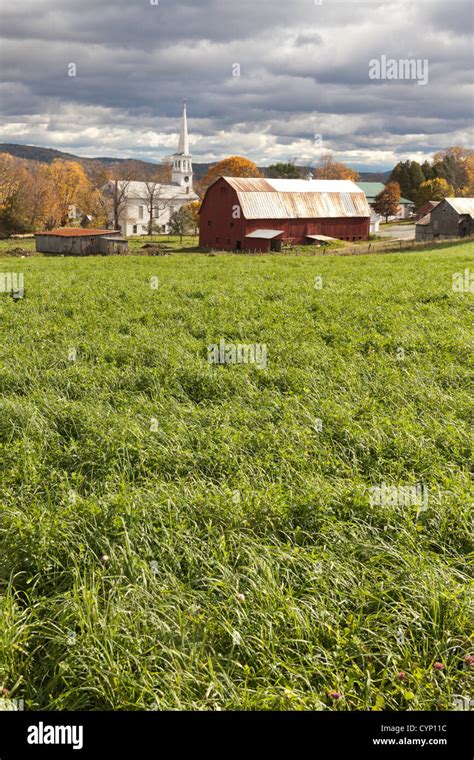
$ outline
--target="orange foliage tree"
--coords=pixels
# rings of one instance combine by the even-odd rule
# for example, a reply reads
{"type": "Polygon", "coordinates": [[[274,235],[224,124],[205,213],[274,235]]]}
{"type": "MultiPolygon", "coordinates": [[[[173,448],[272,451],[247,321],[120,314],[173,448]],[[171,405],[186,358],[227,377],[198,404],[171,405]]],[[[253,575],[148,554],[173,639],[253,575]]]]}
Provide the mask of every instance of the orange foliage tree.
{"type": "Polygon", "coordinates": [[[396,215],[400,204],[400,187],[398,183],[394,182],[390,182],[385,187],[376,197],[374,201],[373,207],[376,213],[385,217],[386,222],[388,222],[388,217],[396,215]]]}
{"type": "Polygon", "coordinates": [[[225,176],[234,177],[262,177],[263,175],[254,162],[239,156],[231,156],[210,167],[207,173],[198,184],[198,191],[201,197],[203,197],[208,187],[221,177],[225,176]]]}
{"type": "Polygon", "coordinates": [[[358,177],[358,172],[346,166],[344,163],[335,161],[334,154],[329,151],[324,154],[321,158],[318,166],[315,170],[314,175],[315,179],[343,179],[357,181],[358,177]]]}
{"type": "Polygon", "coordinates": [[[48,221],[48,226],[63,226],[68,223],[69,213],[69,206],[82,201],[82,205],[90,192],[92,192],[92,186],[88,179],[82,166],[76,162],[57,159],[52,162],[49,168],[53,186],[50,211],[50,217],[48,221]]]}

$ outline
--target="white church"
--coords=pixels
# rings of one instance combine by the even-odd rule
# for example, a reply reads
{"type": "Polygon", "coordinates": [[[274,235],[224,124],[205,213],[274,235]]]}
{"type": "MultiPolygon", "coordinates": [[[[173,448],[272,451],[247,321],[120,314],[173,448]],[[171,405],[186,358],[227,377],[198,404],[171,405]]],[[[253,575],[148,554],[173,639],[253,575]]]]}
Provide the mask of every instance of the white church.
{"type": "MultiPolygon", "coordinates": [[[[166,235],[169,231],[170,216],[183,205],[199,199],[198,195],[193,191],[193,176],[192,157],[190,153],[187,119],[186,104],[184,104],[178,148],[177,152],[171,156],[172,184],[162,184],[153,182],[131,181],[118,181],[118,188],[125,198],[120,206],[119,221],[121,231],[124,236],[137,236],[147,234],[149,229],[150,216],[152,218],[154,231],[166,235]]],[[[109,225],[113,226],[114,219],[112,211],[109,215],[109,225]]],[[[111,190],[114,182],[110,180],[107,185],[111,190]]]]}

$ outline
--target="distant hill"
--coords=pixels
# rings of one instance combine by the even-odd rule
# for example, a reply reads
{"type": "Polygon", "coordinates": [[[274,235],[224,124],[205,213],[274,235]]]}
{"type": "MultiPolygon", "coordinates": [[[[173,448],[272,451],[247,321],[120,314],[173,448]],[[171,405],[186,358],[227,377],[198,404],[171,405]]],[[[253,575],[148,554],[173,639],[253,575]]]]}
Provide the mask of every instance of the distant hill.
{"type": "MultiPolygon", "coordinates": [[[[92,158],[80,157],[70,153],[60,151],[56,149],[27,145],[4,143],[0,143],[0,153],[6,153],[19,158],[45,163],[50,163],[56,159],[76,161],[86,167],[95,164],[103,165],[127,162],[133,170],[135,174],[142,169],[145,174],[155,162],[133,159],[128,159],[109,157],[100,157],[92,158]]],[[[360,172],[360,181],[386,182],[391,172],[360,172]]],[[[193,163],[195,179],[200,180],[214,163],[193,163]]],[[[310,167],[301,167],[304,173],[308,172],[310,167]]],[[[266,167],[258,167],[265,175],[266,167]]]]}

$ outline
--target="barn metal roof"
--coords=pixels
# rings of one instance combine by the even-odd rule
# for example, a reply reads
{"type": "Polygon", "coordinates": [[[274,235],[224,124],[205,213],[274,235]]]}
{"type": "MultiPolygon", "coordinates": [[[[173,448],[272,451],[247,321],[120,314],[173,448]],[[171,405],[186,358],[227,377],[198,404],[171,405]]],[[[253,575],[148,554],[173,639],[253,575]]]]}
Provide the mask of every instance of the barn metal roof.
{"type": "Polygon", "coordinates": [[[71,237],[88,236],[107,235],[114,236],[114,231],[110,230],[87,228],[61,228],[54,230],[41,232],[36,234],[36,236],[50,235],[52,236],[71,237]]]}
{"type": "Polygon", "coordinates": [[[258,229],[244,236],[247,238],[271,239],[279,235],[283,234],[283,230],[278,230],[258,229]]]}
{"type": "Polygon", "coordinates": [[[331,218],[370,217],[370,209],[364,192],[349,180],[296,180],[280,179],[223,177],[225,181],[234,188],[237,193],[244,217],[248,219],[273,218],[277,219],[298,218],[331,218]]]}
{"type": "Polygon", "coordinates": [[[446,198],[445,201],[451,205],[455,209],[458,214],[466,214],[473,218],[474,218],[474,198],[469,198],[461,197],[459,198],[446,198]]]}
{"type": "Polygon", "coordinates": [[[315,235],[306,235],[307,238],[315,240],[326,241],[332,241],[336,240],[336,238],[328,236],[322,234],[319,234],[315,235]]]}

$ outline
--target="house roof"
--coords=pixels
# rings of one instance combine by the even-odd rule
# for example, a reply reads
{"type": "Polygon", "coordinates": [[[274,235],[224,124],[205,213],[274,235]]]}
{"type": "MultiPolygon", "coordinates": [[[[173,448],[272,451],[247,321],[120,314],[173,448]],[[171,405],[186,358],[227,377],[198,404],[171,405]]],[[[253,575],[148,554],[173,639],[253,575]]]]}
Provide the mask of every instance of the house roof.
{"type": "MultiPolygon", "coordinates": [[[[385,189],[385,185],[380,182],[357,182],[357,186],[362,189],[368,199],[369,203],[373,201],[377,195],[385,189]]],[[[414,202],[408,199],[401,197],[400,202],[401,205],[414,205],[414,202]]]]}
{"type": "Polygon", "coordinates": [[[461,197],[459,198],[445,198],[445,201],[459,214],[464,215],[464,214],[468,215],[472,218],[474,218],[474,198],[469,198],[461,197]]]}
{"type": "Polygon", "coordinates": [[[54,230],[37,233],[37,236],[49,235],[53,236],[68,237],[93,236],[104,235],[114,235],[114,231],[110,230],[89,228],[78,228],[74,227],[72,228],[62,228],[54,230]]]}
{"type": "Polygon", "coordinates": [[[362,189],[366,196],[369,201],[374,200],[379,193],[385,189],[385,185],[380,182],[356,182],[357,186],[362,189]]]}
{"type": "Polygon", "coordinates": [[[236,191],[243,214],[246,219],[328,218],[369,217],[371,212],[364,194],[351,180],[315,180],[248,178],[222,177],[236,191]]]}

